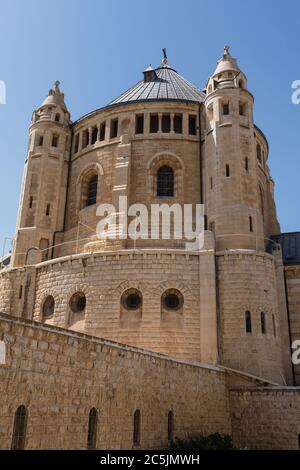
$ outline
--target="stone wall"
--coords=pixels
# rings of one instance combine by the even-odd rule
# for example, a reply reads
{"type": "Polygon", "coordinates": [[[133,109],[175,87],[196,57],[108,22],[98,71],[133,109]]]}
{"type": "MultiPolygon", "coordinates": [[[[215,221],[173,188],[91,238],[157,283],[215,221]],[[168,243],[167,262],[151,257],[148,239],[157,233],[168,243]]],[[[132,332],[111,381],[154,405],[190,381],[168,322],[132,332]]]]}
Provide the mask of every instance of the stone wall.
{"type": "Polygon", "coordinates": [[[6,365],[0,365],[0,449],[10,449],[14,415],[18,405],[25,405],[28,410],[26,449],[85,449],[87,442],[88,416],[91,408],[95,407],[99,413],[97,449],[132,449],[133,415],[138,408],[141,413],[141,448],[159,448],[167,445],[167,417],[169,410],[174,412],[174,435],[183,436],[187,433],[214,432],[231,433],[225,372],[218,369],[176,360],[160,355],[53,327],[11,317],[0,314],[0,339],[5,341],[7,349],[6,365]]]}
{"type": "Polygon", "coordinates": [[[280,319],[277,296],[277,290],[275,265],[273,257],[264,253],[244,253],[236,251],[229,253],[219,253],[217,261],[220,319],[221,363],[227,366],[262,377],[266,378],[277,383],[284,383],[284,371],[281,354],[281,340],[280,319]],[[251,311],[252,333],[246,333],[245,316],[246,311],[251,311]],[[265,312],[266,320],[266,334],[261,333],[261,312],[265,312]]]}
{"type": "MultiPolygon", "coordinates": [[[[286,285],[288,300],[288,304],[290,324],[291,342],[298,340],[300,340],[300,266],[295,265],[293,266],[285,266],[286,285]]],[[[300,386],[300,365],[294,365],[294,371],[296,384],[300,386]]]]}
{"type": "Polygon", "coordinates": [[[233,436],[235,443],[241,448],[247,447],[249,449],[299,449],[300,425],[300,387],[281,387],[280,388],[242,389],[237,388],[230,390],[230,401],[233,436]]]}
{"type": "Polygon", "coordinates": [[[46,322],[62,327],[66,327],[104,338],[182,358],[214,363],[217,361],[216,347],[215,288],[214,259],[214,251],[197,254],[168,250],[160,252],[145,251],[136,252],[102,253],[91,255],[79,255],[73,259],[65,258],[40,265],[37,269],[36,290],[34,320],[43,321],[42,309],[44,301],[49,294],[55,298],[54,316],[46,322]],[[131,311],[122,316],[121,307],[121,294],[131,288],[138,289],[142,295],[142,306],[139,318],[135,317],[131,311]],[[161,304],[162,294],[169,288],[178,289],[184,297],[183,309],[178,313],[164,314],[161,304]],[[70,317],[71,313],[69,303],[71,296],[78,291],[86,294],[86,307],[84,316],[70,317]],[[201,355],[202,343],[205,348],[201,355]]]}

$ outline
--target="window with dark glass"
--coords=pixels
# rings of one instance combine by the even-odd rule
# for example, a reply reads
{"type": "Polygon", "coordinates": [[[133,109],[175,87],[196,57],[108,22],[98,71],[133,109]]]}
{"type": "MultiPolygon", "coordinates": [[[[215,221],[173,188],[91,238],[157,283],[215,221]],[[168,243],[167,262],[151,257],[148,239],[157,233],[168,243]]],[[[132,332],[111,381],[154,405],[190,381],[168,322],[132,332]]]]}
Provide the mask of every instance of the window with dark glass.
{"type": "Polygon", "coordinates": [[[229,164],[226,164],[226,177],[230,177],[230,168],[229,164]]]}
{"type": "Polygon", "coordinates": [[[144,132],[144,115],[137,115],[136,118],[136,134],[143,134],[144,132]]]}
{"type": "Polygon", "coordinates": [[[264,312],[261,312],[261,330],[262,334],[266,334],[266,316],[264,312]]]}
{"type": "Polygon", "coordinates": [[[133,434],[133,445],[136,446],[140,446],[141,432],[141,417],[140,410],[136,410],[134,413],[133,434]]]}
{"type": "Polygon", "coordinates": [[[253,221],[252,216],[249,216],[249,228],[250,232],[253,232],[253,221]]]}
{"type": "Polygon", "coordinates": [[[110,137],[112,138],[116,138],[118,135],[118,119],[113,119],[111,122],[110,137]]]}
{"type": "Polygon", "coordinates": [[[164,166],[160,167],[157,173],[157,196],[160,197],[173,197],[174,195],[174,173],[172,168],[168,166],[164,166]]]}
{"type": "Polygon", "coordinates": [[[88,206],[92,205],[96,203],[97,196],[97,192],[98,176],[96,175],[92,175],[88,182],[87,193],[86,206],[88,206]]]}
{"type": "Polygon", "coordinates": [[[192,135],[196,135],[196,116],[194,116],[190,115],[189,118],[189,134],[192,135]]]}
{"type": "Polygon", "coordinates": [[[229,103],[223,103],[223,115],[229,115],[229,103]]]}
{"type": "Polygon", "coordinates": [[[249,171],[249,160],[247,156],[245,159],[245,170],[248,171],[249,171]]]}
{"type": "Polygon", "coordinates": [[[87,446],[87,450],[94,450],[96,449],[97,435],[97,428],[98,414],[96,409],[92,408],[89,413],[88,429],[87,446]]]}
{"type": "Polygon", "coordinates": [[[151,114],[150,117],[150,133],[157,133],[159,129],[159,118],[157,114],[151,114]]]}
{"type": "Polygon", "coordinates": [[[27,411],[26,406],[22,405],[17,408],[17,409],[15,413],[13,431],[12,441],[11,448],[13,450],[24,450],[25,446],[26,433],[27,423],[27,411]]]}
{"type": "Polygon", "coordinates": [[[103,122],[100,127],[100,141],[104,141],[105,140],[106,124],[107,123],[103,122]]]}
{"type": "Polygon", "coordinates": [[[97,126],[94,126],[92,130],[91,141],[92,145],[93,143],[94,145],[97,140],[98,134],[98,130],[97,126]]]}
{"type": "Polygon", "coordinates": [[[182,132],[182,115],[180,114],[176,114],[174,117],[174,132],[178,134],[181,134],[182,132]]]}
{"type": "Polygon", "coordinates": [[[54,134],[52,137],[52,144],[51,142],[52,147],[58,147],[58,135],[54,134]]]}
{"type": "Polygon", "coordinates": [[[168,114],[164,114],[162,117],[162,132],[165,133],[169,133],[171,129],[171,122],[170,115],[168,114]]]}
{"type": "Polygon", "coordinates": [[[251,313],[250,311],[246,311],[245,314],[245,320],[246,332],[248,333],[252,333],[252,326],[251,317],[251,313]]]}

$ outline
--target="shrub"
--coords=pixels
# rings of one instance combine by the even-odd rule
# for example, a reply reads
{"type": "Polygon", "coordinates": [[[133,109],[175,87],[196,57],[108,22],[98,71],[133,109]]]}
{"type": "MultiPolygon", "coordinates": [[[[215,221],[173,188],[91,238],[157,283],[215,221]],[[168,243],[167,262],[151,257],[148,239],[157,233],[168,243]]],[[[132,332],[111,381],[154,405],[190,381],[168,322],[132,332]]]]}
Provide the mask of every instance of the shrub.
{"type": "Polygon", "coordinates": [[[207,436],[201,435],[188,435],[185,439],[174,438],[176,439],[169,444],[169,449],[174,450],[234,450],[236,449],[233,444],[231,436],[227,435],[222,435],[218,433],[214,433],[207,436]]]}

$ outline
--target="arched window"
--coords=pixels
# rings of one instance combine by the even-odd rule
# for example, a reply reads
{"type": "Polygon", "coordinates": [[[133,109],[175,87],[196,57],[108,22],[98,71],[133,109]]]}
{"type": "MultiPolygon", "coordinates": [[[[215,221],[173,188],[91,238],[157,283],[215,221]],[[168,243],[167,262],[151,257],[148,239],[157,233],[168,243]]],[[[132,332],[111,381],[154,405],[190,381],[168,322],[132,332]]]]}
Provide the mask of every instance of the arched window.
{"type": "Polygon", "coordinates": [[[17,408],[17,409],[15,413],[14,422],[12,441],[11,449],[14,450],[24,450],[25,446],[26,433],[27,421],[27,411],[26,406],[22,405],[17,408]]]}
{"type": "Polygon", "coordinates": [[[246,311],[245,314],[245,321],[246,333],[252,333],[252,328],[251,313],[250,311],[246,311]]]}
{"type": "Polygon", "coordinates": [[[56,122],[60,122],[60,115],[58,112],[55,116],[55,120],[56,122]]]}
{"type": "Polygon", "coordinates": [[[136,410],[134,413],[133,432],[133,444],[135,447],[140,446],[141,432],[141,417],[140,410],[136,410]]]}
{"type": "Polygon", "coordinates": [[[90,178],[87,185],[87,189],[86,206],[88,206],[92,205],[96,203],[97,195],[98,175],[94,175],[90,177],[90,178]]]}
{"type": "Polygon", "coordinates": [[[174,426],[174,415],[173,411],[169,411],[168,416],[168,443],[169,443],[173,440],[174,426]]]}
{"type": "Polygon", "coordinates": [[[54,312],[55,306],[55,301],[53,296],[52,295],[48,295],[44,301],[42,309],[43,318],[46,319],[52,316],[54,312]]]}
{"type": "Polygon", "coordinates": [[[95,450],[96,448],[97,438],[97,434],[98,414],[96,408],[92,408],[89,413],[88,431],[87,444],[87,450],[95,450]]]}
{"type": "Polygon", "coordinates": [[[174,195],[174,173],[172,168],[168,166],[163,166],[158,169],[157,176],[157,196],[160,197],[173,197],[174,195]]]}

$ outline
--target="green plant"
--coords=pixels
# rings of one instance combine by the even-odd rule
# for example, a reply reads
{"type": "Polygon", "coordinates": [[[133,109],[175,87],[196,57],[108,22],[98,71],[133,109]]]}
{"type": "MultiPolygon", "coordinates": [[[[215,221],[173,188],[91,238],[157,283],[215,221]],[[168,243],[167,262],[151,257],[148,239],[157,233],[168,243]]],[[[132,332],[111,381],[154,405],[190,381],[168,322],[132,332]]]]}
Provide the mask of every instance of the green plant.
{"type": "Polygon", "coordinates": [[[174,450],[236,450],[233,444],[231,436],[227,435],[222,435],[218,433],[214,433],[207,436],[201,435],[189,435],[183,439],[176,438],[169,444],[169,449],[174,450]]]}

